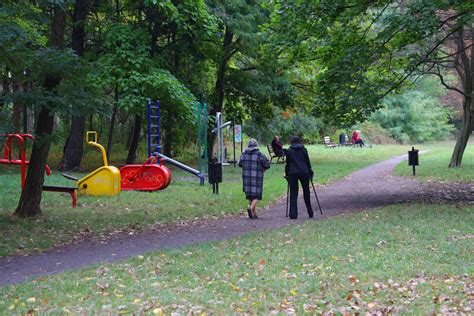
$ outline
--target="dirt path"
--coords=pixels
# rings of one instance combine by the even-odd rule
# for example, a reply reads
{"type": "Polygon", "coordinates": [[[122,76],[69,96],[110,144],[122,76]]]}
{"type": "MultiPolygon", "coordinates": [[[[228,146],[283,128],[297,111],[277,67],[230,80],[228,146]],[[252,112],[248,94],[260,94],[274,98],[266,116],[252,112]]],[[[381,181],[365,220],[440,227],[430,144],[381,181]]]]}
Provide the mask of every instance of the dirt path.
{"type": "MultiPolygon", "coordinates": [[[[185,245],[225,239],[259,230],[276,228],[309,220],[301,197],[299,201],[299,218],[291,221],[285,217],[286,199],[282,200],[264,211],[260,211],[258,220],[250,220],[243,215],[221,219],[189,223],[178,223],[154,230],[149,230],[131,235],[118,235],[104,241],[87,239],[80,242],[50,250],[38,255],[4,257],[0,259],[0,286],[21,282],[30,277],[57,273],[94,264],[119,260],[154,250],[179,247],[185,245]]],[[[428,201],[461,201],[474,202],[474,188],[472,184],[456,186],[455,190],[448,183],[445,188],[438,185],[420,183],[413,179],[390,175],[395,166],[407,157],[398,156],[357,171],[342,179],[325,186],[317,186],[317,192],[325,216],[319,215],[317,208],[314,208],[316,220],[321,218],[390,204],[421,200],[428,201]]]]}

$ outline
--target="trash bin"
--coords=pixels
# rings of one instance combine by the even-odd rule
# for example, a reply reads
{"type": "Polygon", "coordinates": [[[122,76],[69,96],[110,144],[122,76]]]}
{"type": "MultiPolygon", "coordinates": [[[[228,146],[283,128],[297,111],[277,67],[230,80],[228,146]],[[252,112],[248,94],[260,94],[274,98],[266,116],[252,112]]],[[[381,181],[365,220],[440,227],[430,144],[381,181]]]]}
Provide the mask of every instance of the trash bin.
{"type": "Polygon", "coordinates": [[[339,144],[341,145],[345,145],[347,137],[347,135],[343,133],[342,132],[339,136],[339,144]]]}
{"type": "Polygon", "coordinates": [[[214,184],[221,183],[222,181],[222,164],[218,163],[216,159],[210,159],[208,163],[208,174],[209,182],[210,184],[214,184]]]}
{"type": "Polygon", "coordinates": [[[348,135],[343,133],[339,135],[339,144],[342,145],[346,145],[350,142],[349,140],[349,136],[346,136],[348,135]]]}

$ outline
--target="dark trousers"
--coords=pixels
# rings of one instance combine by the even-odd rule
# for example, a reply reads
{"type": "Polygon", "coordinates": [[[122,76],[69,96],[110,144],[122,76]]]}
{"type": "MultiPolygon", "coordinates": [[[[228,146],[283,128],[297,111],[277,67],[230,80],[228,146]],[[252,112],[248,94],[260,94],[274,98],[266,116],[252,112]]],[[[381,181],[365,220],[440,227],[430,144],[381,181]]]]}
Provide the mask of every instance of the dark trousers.
{"type": "Polygon", "coordinates": [[[301,184],[303,189],[303,193],[304,199],[309,216],[313,218],[313,212],[311,204],[309,183],[310,181],[310,174],[289,174],[288,178],[290,190],[290,206],[289,217],[292,219],[296,219],[298,215],[298,208],[297,204],[298,194],[299,189],[298,186],[298,180],[301,184]]]}
{"type": "Polygon", "coordinates": [[[362,139],[360,139],[354,143],[357,144],[361,147],[363,147],[365,145],[362,139]]]}

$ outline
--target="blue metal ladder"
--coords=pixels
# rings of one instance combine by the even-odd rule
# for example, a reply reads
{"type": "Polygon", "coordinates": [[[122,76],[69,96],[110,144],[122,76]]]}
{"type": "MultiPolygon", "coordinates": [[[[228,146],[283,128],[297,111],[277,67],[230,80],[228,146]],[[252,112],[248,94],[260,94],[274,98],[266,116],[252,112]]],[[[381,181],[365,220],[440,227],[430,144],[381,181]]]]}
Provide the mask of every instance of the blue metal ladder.
{"type": "Polygon", "coordinates": [[[160,102],[158,99],[153,106],[151,99],[148,99],[148,109],[147,113],[148,123],[148,158],[155,152],[161,153],[160,138],[161,138],[160,121],[160,102]]]}

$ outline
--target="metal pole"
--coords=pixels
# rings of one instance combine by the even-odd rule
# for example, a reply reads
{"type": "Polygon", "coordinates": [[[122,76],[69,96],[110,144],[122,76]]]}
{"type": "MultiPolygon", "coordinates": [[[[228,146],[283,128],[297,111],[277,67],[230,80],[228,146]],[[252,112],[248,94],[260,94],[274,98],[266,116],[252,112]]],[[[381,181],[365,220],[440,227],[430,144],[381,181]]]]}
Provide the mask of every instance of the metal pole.
{"type": "Polygon", "coordinates": [[[202,166],[201,147],[201,103],[199,102],[198,101],[196,105],[197,107],[197,114],[198,132],[198,168],[199,172],[202,172],[202,166]]]}
{"type": "Polygon", "coordinates": [[[233,148],[233,162],[235,168],[236,166],[236,151],[235,134],[235,116],[233,122],[232,126],[233,148]]]}
{"type": "Polygon", "coordinates": [[[312,179],[310,179],[313,189],[317,202],[321,215],[323,215],[323,214],[320,204],[317,194],[315,189],[314,184],[312,179]]]}
{"type": "Polygon", "coordinates": [[[287,191],[286,206],[286,217],[288,217],[289,209],[289,194],[290,190],[289,185],[289,181],[287,177],[286,181],[287,179],[287,191]]]}
{"type": "Polygon", "coordinates": [[[204,124],[204,145],[205,165],[205,172],[207,175],[208,171],[208,127],[207,104],[205,103],[203,104],[204,124]]]}

